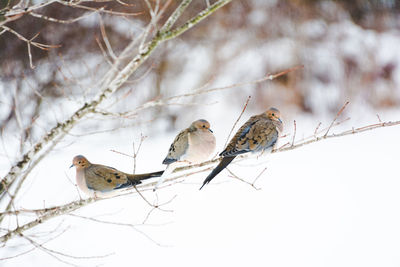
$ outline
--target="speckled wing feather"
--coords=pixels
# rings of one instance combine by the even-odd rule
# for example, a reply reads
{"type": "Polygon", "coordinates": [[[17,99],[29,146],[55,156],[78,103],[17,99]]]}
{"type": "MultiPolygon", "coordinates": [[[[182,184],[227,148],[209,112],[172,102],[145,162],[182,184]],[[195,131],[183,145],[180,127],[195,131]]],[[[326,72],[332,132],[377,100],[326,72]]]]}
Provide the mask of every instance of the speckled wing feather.
{"type": "Polygon", "coordinates": [[[278,138],[279,134],[273,122],[267,118],[262,115],[257,115],[250,118],[238,131],[229,143],[225,150],[219,154],[222,156],[236,156],[248,152],[253,152],[268,148],[274,145],[278,138]]]}
{"type": "Polygon", "coordinates": [[[113,168],[101,165],[94,164],[86,169],[85,172],[86,181],[88,188],[93,190],[105,192],[110,191],[117,189],[128,187],[132,185],[132,182],[128,179],[128,175],[113,168]]]}
{"type": "Polygon", "coordinates": [[[178,161],[186,152],[188,148],[189,144],[188,139],[189,129],[185,129],[178,134],[173,142],[170,147],[167,155],[163,162],[163,164],[169,164],[178,161]]]}
{"type": "Polygon", "coordinates": [[[224,150],[220,155],[222,158],[220,162],[206,178],[200,188],[201,189],[207,184],[233,161],[235,157],[241,154],[249,152],[256,152],[265,150],[274,146],[278,140],[279,132],[283,130],[282,122],[279,118],[280,114],[278,110],[274,108],[270,108],[268,111],[259,115],[253,116],[240,128],[224,150]]]}

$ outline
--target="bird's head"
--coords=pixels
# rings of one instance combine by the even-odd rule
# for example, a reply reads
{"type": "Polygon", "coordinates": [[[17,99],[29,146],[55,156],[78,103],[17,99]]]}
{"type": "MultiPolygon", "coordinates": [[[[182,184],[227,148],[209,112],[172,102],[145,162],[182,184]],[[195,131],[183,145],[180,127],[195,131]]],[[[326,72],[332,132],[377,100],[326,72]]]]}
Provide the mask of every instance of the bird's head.
{"type": "Polygon", "coordinates": [[[192,127],[197,130],[206,131],[210,131],[211,133],[213,132],[210,128],[210,124],[207,120],[201,119],[199,120],[197,120],[192,123],[191,127],[192,127]]]}
{"type": "Polygon", "coordinates": [[[282,123],[282,120],[280,118],[280,111],[278,109],[271,107],[273,108],[268,109],[266,112],[267,117],[271,120],[276,121],[280,121],[278,122],[282,123]]]}
{"type": "Polygon", "coordinates": [[[83,156],[82,155],[78,155],[73,158],[72,165],[71,164],[70,168],[75,166],[77,169],[89,167],[90,166],[90,162],[83,156]]]}

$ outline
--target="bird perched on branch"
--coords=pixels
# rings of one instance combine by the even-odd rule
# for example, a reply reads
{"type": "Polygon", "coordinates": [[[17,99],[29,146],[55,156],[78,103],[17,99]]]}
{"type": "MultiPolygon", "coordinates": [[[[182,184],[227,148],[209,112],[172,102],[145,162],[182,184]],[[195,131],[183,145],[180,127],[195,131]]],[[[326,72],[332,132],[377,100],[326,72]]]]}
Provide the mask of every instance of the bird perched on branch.
{"type": "Polygon", "coordinates": [[[210,128],[210,123],[204,119],[200,119],[193,122],[190,127],[181,131],[176,137],[170,147],[167,155],[162,163],[168,165],[166,169],[153,190],[154,192],[173,171],[176,167],[188,164],[196,164],[207,160],[214,151],[216,146],[216,140],[212,130],[210,128]]]}
{"type": "Polygon", "coordinates": [[[208,175],[200,189],[200,190],[214,178],[218,174],[231,163],[236,156],[246,153],[264,151],[272,148],[277,142],[280,132],[282,132],[283,128],[279,110],[275,108],[271,108],[261,114],[253,116],[240,128],[231,140],[223,152],[218,155],[222,157],[222,159],[215,169],[208,175]]]}
{"type": "Polygon", "coordinates": [[[87,160],[84,156],[78,155],[73,158],[73,164],[69,167],[76,167],[76,179],[79,189],[87,195],[91,197],[108,197],[116,195],[119,193],[119,189],[128,188],[141,183],[141,180],[149,179],[150,178],[162,176],[163,171],[141,174],[128,174],[111,167],[98,164],[93,164],[87,160]]]}

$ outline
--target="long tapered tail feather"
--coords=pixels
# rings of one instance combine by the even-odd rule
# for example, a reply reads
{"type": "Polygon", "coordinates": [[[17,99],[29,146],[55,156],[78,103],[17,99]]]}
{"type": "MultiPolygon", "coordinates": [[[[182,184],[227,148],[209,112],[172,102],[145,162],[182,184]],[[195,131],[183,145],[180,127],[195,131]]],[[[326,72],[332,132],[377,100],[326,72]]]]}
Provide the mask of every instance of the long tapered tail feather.
{"type": "Polygon", "coordinates": [[[163,175],[164,171],[159,171],[157,172],[148,173],[142,174],[136,174],[128,176],[129,181],[134,185],[139,184],[140,184],[142,180],[151,179],[149,178],[159,177],[163,175]]]}
{"type": "Polygon", "coordinates": [[[153,192],[157,190],[160,185],[167,179],[174,170],[175,168],[175,164],[173,163],[171,164],[169,164],[163,173],[160,177],[157,183],[153,189],[153,192]]]}
{"type": "Polygon", "coordinates": [[[230,157],[223,157],[223,158],[219,164],[218,164],[216,168],[213,169],[213,170],[207,177],[204,181],[203,184],[199,190],[200,190],[207,184],[218,174],[231,163],[236,156],[232,156],[230,157]]]}

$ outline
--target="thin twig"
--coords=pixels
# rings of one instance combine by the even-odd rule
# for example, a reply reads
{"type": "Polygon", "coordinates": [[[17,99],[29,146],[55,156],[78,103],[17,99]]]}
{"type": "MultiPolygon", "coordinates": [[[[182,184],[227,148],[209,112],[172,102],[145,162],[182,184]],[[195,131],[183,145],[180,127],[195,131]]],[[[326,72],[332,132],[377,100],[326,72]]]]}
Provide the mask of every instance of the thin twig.
{"type": "Polygon", "coordinates": [[[113,60],[114,62],[117,58],[117,57],[114,52],[109,41],[104,25],[104,23],[101,16],[99,16],[100,28],[101,34],[104,42],[107,48],[108,52],[108,53],[113,60]]]}
{"type": "Polygon", "coordinates": [[[40,14],[32,12],[27,13],[31,16],[41,19],[45,20],[62,24],[71,24],[81,20],[90,16],[96,13],[103,11],[104,8],[103,7],[96,10],[94,10],[90,12],[85,13],[81,16],[72,19],[64,20],[55,18],[40,14]]]}
{"type": "Polygon", "coordinates": [[[129,157],[133,158],[133,156],[122,152],[111,149],[110,151],[116,153],[129,157]]]}
{"type": "Polygon", "coordinates": [[[314,131],[314,136],[315,138],[318,132],[318,128],[319,129],[322,123],[320,121],[314,131]]]}
{"type": "Polygon", "coordinates": [[[245,111],[251,98],[251,96],[248,96],[248,97],[242,110],[240,114],[235,122],[232,127],[229,133],[225,143],[224,146],[225,148],[230,139],[232,133],[237,124],[245,111]]]}
{"type": "Polygon", "coordinates": [[[129,223],[114,222],[102,220],[97,219],[92,217],[88,217],[70,213],[69,216],[75,217],[91,221],[98,223],[112,225],[126,227],[128,227],[134,230],[142,235],[155,244],[159,246],[165,246],[156,241],[148,235],[136,227],[140,225],[129,224],[129,223]]]}
{"type": "Polygon", "coordinates": [[[299,69],[303,69],[304,67],[304,65],[300,65],[287,69],[275,74],[269,74],[266,76],[268,80],[273,80],[279,77],[299,69]]]}
{"type": "Polygon", "coordinates": [[[33,38],[34,39],[40,34],[38,33],[32,38],[30,40],[26,38],[17,32],[10,28],[4,25],[2,26],[0,26],[0,27],[9,32],[15,35],[21,40],[34,46],[40,49],[44,50],[48,50],[52,48],[57,48],[61,46],[59,45],[49,45],[36,42],[33,42],[33,38]]]}
{"type": "Polygon", "coordinates": [[[294,132],[292,140],[292,142],[291,146],[293,146],[295,142],[296,132],[296,120],[294,120],[294,132]]]}
{"type": "Polygon", "coordinates": [[[336,120],[340,115],[349,103],[349,101],[347,101],[339,111],[330,125],[327,130],[324,136],[325,138],[328,135],[329,131],[334,124],[336,120]]]}
{"type": "MultiPolygon", "coordinates": [[[[317,126],[316,130],[313,135],[309,135],[308,137],[305,137],[300,140],[297,141],[299,142],[303,142],[310,139],[317,138],[317,135],[322,133],[323,132],[324,132],[329,128],[327,127],[320,129],[317,126]]],[[[331,128],[332,131],[332,128],[340,125],[344,123],[345,122],[350,120],[350,117],[348,117],[342,120],[343,121],[338,121],[334,123],[334,124],[331,128]]],[[[320,124],[321,126],[321,123],[320,124]]]]}
{"type": "Polygon", "coordinates": [[[96,8],[78,4],[78,3],[69,2],[65,1],[57,1],[57,3],[67,6],[71,7],[78,8],[85,10],[89,10],[90,11],[104,13],[113,15],[117,16],[121,16],[125,17],[130,16],[136,16],[141,15],[144,13],[142,12],[137,12],[133,13],[121,12],[110,10],[105,9],[104,7],[100,8],[96,8]]]}
{"type": "Polygon", "coordinates": [[[111,62],[109,58],[105,49],[100,41],[96,36],[95,39],[95,40],[99,47],[102,53],[104,58],[109,65],[109,66],[113,68],[114,66],[113,62],[111,62]]]}
{"type": "Polygon", "coordinates": [[[30,40],[28,43],[27,41],[28,56],[31,69],[34,69],[35,67],[33,64],[31,49],[30,40]]]}
{"type": "Polygon", "coordinates": [[[133,159],[134,164],[133,169],[133,174],[137,173],[136,172],[136,168],[137,158],[140,150],[143,143],[143,142],[147,136],[145,136],[141,134],[139,145],[136,151],[135,148],[135,142],[133,142],[133,154],[134,152],[133,159]]]}
{"type": "Polygon", "coordinates": [[[244,86],[249,85],[253,85],[261,83],[266,81],[271,80],[270,76],[276,78],[288,73],[289,72],[298,69],[298,67],[294,67],[278,73],[271,76],[271,75],[258,79],[246,82],[239,83],[235,83],[230,85],[225,86],[206,89],[201,88],[197,90],[192,91],[191,93],[187,93],[179,95],[169,97],[164,99],[160,99],[155,101],[153,100],[143,104],[135,109],[134,111],[120,113],[121,117],[131,113],[136,113],[143,110],[154,107],[159,106],[170,104],[170,101],[173,100],[183,98],[190,97],[203,94],[235,88],[244,86]]]}
{"type": "Polygon", "coordinates": [[[155,204],[151,204],[143,195],[137,188],[135,185],[134,188],[138,194],[147,204],[153,208],[166,212],[173,212],[173,210],[166,210],[159,207],[163,205],[155,204]]]}
{"type": "Polygon", "coordinates": [[[18,257],[29,253],[35,250],[36,248],[37,247],[33,247],[25,251],[18,253],[14,255],[0,258],[0,261],[5,260],[13,259],[18,257]]]}
{"type": "Polygon", "coordinates": [[[291,150],[306,145],[330,138],[336,138],[348,135],[361,133],[367,131],[379,128],[388,127],[399,125],[400,125],[400,121],[397,121],[393,122],[385,122],[374,124],[369,125],[362,127],[357,128],[353,128],[350,130],[345,131],[337,134],[333,134],[325,136],[318,137],[314,139],[302,142],[297,144],[292,147],[279,149],[273,152],[279,152],[291,150]]]}
{"type": "Polygon", "coordinates": [[[229,169],[227,167],[227,169],[231,176],[232,177],[241,181],[242,182],[243,182],[249,185],[255,189],[256,190],[261,190],[261,188],[259,188],[255,187],[254,183],[255,182],[251,183],[239,177],[235,174],[229,169]]]}
{"type": "Polygon", "coordinates": [[[58,251],[50,249],[46,247],[42,244],[37,243],[37,242],[30,238],[26,236],[23,237],[33,242],[41,248],[51,253],[56,254],[61,256],[70,258],[75,259],[88,259],[101,258],[105,258],[110,256],[114,254],[114,253],[107,254],[103,255],[89,256],[77,256],[71,255],[58,251]]]}
{"type": "Polygon", "coordinates": [[[152,207],[154,208],[150,209],[150,211],[146,214],[145,218],[142,223],[143,224],[145,224],[148,220],[150,217],[150,216],[155,209],[156,211],[156,208],[152,207]]]}
{"type": "Polygon", "coordinates": [[[37,242],[30,238],[26,236],[21,234],[21,236],[27,240],[35,247],[39,249],[55,259],[60,262],[74,267],[80,267],[80,266],[67,261],[62,259],[59,257],[53,254],[56,254],[54,253],[53,253],[43,247],[42,244],[37,243],[37,242]]]}
{"type": "Polygon", "coordinates": [[[165,32],[170,30],[177,20],[192,1],[193,0],[183,0],[180,4],[175,10],[165,23],[163,27],[160,29],[160,33],[165,33],[165,32]]]}
{"type": "Polygon", "coordinates": [[[267,169],[267,167],[265,167],[256,177],[253,181],[252,183],[253,187],[255,183],[267,169]]]}

